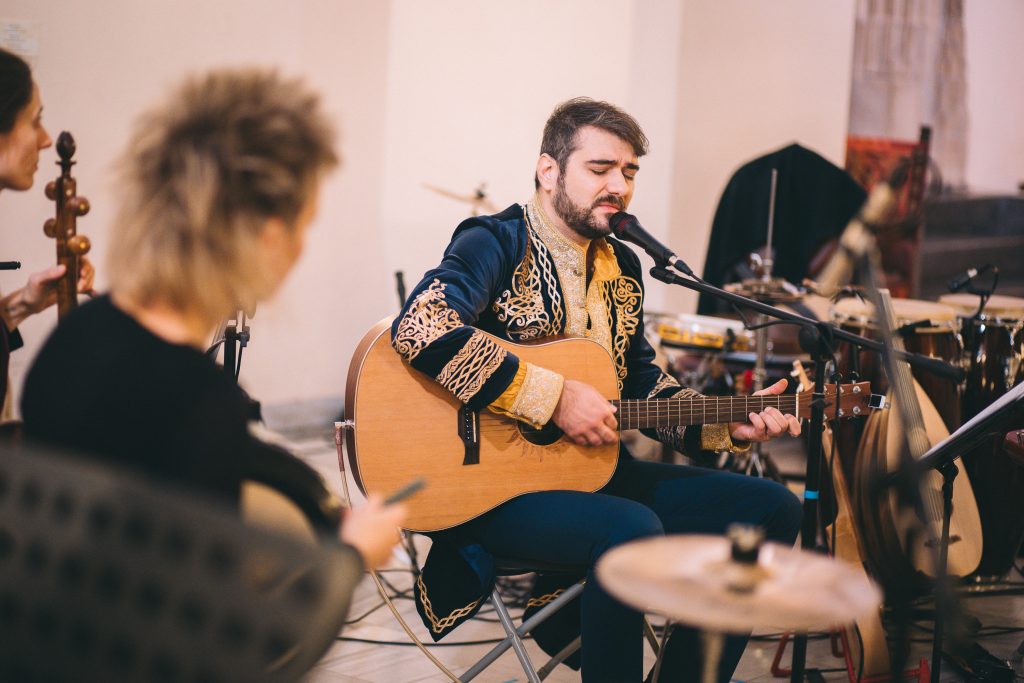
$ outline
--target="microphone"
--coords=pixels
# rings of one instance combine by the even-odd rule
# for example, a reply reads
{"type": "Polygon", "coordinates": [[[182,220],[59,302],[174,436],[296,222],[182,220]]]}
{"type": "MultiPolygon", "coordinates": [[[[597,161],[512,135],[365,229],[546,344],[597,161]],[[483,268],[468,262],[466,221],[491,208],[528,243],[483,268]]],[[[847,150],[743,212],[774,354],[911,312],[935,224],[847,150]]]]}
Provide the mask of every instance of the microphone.
{"type": "Polygon", "coordinates": [[[609,226],[616,237],[624,241],[630,242],[640,247],[654,259],[660,265],[671,265],[681,272],[691,277],[696,278],[692,271],[686,263],[677,257],[675,253],[646,231],[639,223],[635,217],[625,212],[620,211],[609,217],[609,226]]]}
{"type": "Polygon", "coordinates": [[[871,190],[864,204],[848,224],[840,238],[836,251],[822,270],[818,278],[818,290],[821,295],[830,298],[840,291],[850,279],[857,261],[875,245],[875,230],[884,220],[897,202],[897,191],[906,179],[910,163],[905,159],[898,164],[888,181],[879,181],[871,190]]]}
{"type": "Polygon", "coordinates": [[[976,277],[989,271],[993,268],[993,264],[986,264],[979,269],[971,268],[959,276],[947,282],[947,286],[950,292],[954,293],[958,292],[964,288],[976,277]]]}

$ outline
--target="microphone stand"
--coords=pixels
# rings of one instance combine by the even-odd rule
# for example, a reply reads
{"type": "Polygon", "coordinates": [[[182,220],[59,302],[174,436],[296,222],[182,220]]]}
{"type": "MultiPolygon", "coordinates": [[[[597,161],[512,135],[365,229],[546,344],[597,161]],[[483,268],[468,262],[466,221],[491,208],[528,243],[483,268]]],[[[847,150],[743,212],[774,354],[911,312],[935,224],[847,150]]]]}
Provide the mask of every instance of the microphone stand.
{"type": "MultiPolygon", "coordinates": [[[[652,277],[667,284],[682,286],[720,299],[741,308],[746,308],[778,320],[801,326],[810,332],[801,335],[801,344],[816,362],[811,416],[808,428],[808,452],[801,532],[801,549],[814,550],[817,544],[818,520],[818,501],[820,493],[820,463],[822,456],[822,434],[824,426],[825,376],[825,361],[833,357],[832,343],[838,339],[906,361],[914,366],[961,381],[964,371],[932,358],[896,350],[892,346],[845,331],[825,322],[815,320],[717,288],[700,280],[682,277],[667,269],[665,260],[654,258],[659,263],[649,271],[652,277]]],[[[803,683],[805,672],[807,638],[805,633],[794,637],[790,681],[794,683],[803,683]]],[[[883,403],[872,406],[882,408],[883,403]]]]}
{"type": "MultiPolygon", "coordinates": [[[[216,361],[219,347],[223,344],[223,371],[230,381],[237,383],[240,372],[242,355],[251,338],[250,328],[247,323],[248,315],[244,309],[239,309],[235,315],[224,320],[221,324],[221,328],[214,334],[214,341],[207,351],[207,356],[216,361]]],[[[258,421],[262,420],[261,404],[246,393],[245,396],[249,403],[249,418],[258,421]]]]}

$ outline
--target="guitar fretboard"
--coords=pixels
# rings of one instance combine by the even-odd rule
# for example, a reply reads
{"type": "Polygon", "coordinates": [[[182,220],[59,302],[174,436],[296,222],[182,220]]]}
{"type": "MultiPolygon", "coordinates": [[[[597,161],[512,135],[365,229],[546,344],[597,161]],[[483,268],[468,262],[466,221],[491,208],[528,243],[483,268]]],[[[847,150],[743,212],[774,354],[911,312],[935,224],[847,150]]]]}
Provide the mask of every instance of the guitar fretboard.
{"type": "Polygon", "coordinates": [[[615,400],[611,403],[619,408],[616,417],[622,430],[747,421],[750,412],[760,412],[769,407],[774,407],[782,412],[800,416],[800,409],[809,405],[810,395],[783,394],[770,396],[710,397],[654,399],[644,400],[615,400]]]}

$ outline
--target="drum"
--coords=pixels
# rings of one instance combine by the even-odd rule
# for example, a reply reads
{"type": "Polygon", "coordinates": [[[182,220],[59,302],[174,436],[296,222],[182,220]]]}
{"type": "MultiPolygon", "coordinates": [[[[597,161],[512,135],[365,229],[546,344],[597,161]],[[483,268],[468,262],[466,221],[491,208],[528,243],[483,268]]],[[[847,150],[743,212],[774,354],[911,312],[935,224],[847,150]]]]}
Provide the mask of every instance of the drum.
{"type": "MultiPolygon", "coordinates": [[[[973,294],[953,294],[941,297],[940,302],[955,308],[960,319],[964,344],[967,375],[964,392],[964,420],[971,418],[1024,379],[1021,360],[1024,355],[1024,299],[998,295],[991,297],[980,316],[976,316],[980,300],[973,294]]],[[[1001,437],[993,437],[962,456],[966,469],[975,487],[984,534],[984,547],[978,574],[982,576],[1001,576],[1011,569],[1024,536],[1024,467],[1004,451],[1001,437]]]]}
{"type": "Polygon", "coordinates": [[[649,330],[663,345],[697,351],[707,350],[720,351],[751,351],[754,347],[753,333],[745,330],[741,321],[707,316],[682,314],[676,315],[652,314],[648,324],[649,330]]]}
{"type": "Polygon", "coordinates": [[[1024,335],[1021,330],[1024,325],[1024,299],[997,295],[990,298],[981,315],[976,317],[980,298],[971,294],[952,294],[941,297],[940,302],[953,308],[959,317],[964,346],[965,362],[967,373],[964,396],[964,419],[970,419],[1020,381],[1022,352],[1024,345],[1024,335]]]}
{"type": "MultiPolygon", "coordinates": [[[[906,350],[957,364],[962,361],[962,346],[960,338],[960,323],[953,308],[939,303],[907,299],[892,299],[892,305],[906,350]]],[[[961,402],[959,386],[954,380],[914,368],[913,374],[933,403],[951,432],[961,424],[961,402]]],[[[831,310],[832,320],[844,329],[871,338],[878,338],[877,323],[872,305],[858,298],[847,298],[834,303],[831,310]]],[[[879,353],[861,350],[859,354],[859,373],[862,379],[870,381],[873,393],[885,393],[888,389],[888,380],[883,370],[879,353]]],[[[841,349],[839,370],[845,375],[851,369],[852,353],[848,344],[841,349]]]]}
{"type": "MultiPolygon", "coordinates": [[[[669,370],[683,385],[707,395],[731,395],[750,392],[750,386],[736,387],[737,376],[741,384],[748,381],[756,360],[755,334],[745,329],[741,320],[686,314],[671,315],[650,313],[646,325],[648,336],[669,359],[669,370]]],[[[790,375],[793,359],[807,360],[805,356],[775,351],[776,344],[770,336],[768,353],[765,362],[767,376],[766,385],[790,375]]],[[[781,347],[789,351],[789,345],[779,343],[781,347]]],[[[790,333],[795,328],[785,325],[790,333]]]]}
{"type": "Polygon", "coordinates": [[[741,321],[707,316],[683,314],[653,314],[648,316],[647,333],[668,359],[668,370],[685,386],[696,390],[706,395],[734,395],[733,373],[726,365],[725,354],[751,352],[754,347],[754,335],[745,330],[741,321]]]}

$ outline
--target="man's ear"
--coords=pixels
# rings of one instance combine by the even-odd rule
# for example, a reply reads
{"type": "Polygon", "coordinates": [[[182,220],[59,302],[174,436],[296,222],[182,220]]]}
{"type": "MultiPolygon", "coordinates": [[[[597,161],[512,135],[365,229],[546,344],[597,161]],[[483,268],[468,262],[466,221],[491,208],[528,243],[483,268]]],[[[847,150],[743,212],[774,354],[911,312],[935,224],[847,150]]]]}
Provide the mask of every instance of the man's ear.
{"type": "Polygon", "coordinates": [[[556,188],[560,171],[559,167],[555,159],[546,153],[542,153],[538,159],[536,169],[536,175],[540,188],[548,192],[553,192],[556,188]]]}

